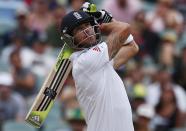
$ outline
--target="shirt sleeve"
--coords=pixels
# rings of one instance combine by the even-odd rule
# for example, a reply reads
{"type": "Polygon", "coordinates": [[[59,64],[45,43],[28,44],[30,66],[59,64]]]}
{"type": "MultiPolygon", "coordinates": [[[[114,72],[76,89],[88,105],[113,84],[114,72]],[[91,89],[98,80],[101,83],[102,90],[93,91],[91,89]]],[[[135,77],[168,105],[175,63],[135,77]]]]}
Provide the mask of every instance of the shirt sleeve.
{"type": "Polygon", "coordinates": [[[82,66],[85,69],[90,71],[91,72],[92,72],[96,71],[100,69],[106,64],[109,62],[110,62],[109,59],[107,44],[104,42],[102,43],[97,45],[91,48],[87,51],[84,53],[82,53],[78,61],[82,66]]]}

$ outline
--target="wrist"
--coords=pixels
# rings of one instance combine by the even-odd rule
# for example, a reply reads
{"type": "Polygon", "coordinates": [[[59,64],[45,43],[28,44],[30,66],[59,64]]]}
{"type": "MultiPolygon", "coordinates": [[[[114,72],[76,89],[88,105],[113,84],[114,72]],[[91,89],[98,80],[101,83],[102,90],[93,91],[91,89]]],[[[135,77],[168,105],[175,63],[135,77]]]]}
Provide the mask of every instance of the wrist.
{"type": "Polygon", "coordinates": [[[128,44],[134,40],[132,35],[130,34],[127,39],[123,44],[123,45],[127,45],[128,44]]]}

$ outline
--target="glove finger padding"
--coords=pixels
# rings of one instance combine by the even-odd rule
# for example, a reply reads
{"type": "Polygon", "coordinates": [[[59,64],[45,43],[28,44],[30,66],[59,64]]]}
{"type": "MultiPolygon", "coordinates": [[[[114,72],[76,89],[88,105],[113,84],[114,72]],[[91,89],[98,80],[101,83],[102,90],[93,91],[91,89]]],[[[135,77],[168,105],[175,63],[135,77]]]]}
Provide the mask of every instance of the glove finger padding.
{"type": "Polygon", "coordinates": [[[88,13],[92,13],[97,12],[97,9],[95,4],[92,4],[88,2],[85,2],[80,9],[81,10],[88,13]]]}
{"type": "Polygon", "coordinates": [[[81,10],[87,13],[95,18],[99,24],[106,23],[107,23],[111,22],[112,18],[113,18],[111,14],[112,13],[110,13],[105,10],[103,10],[97,11],[96,5],[94,4],[88,3],[90,2],[85,2],[82,6],[80,10],[81,10]]]}

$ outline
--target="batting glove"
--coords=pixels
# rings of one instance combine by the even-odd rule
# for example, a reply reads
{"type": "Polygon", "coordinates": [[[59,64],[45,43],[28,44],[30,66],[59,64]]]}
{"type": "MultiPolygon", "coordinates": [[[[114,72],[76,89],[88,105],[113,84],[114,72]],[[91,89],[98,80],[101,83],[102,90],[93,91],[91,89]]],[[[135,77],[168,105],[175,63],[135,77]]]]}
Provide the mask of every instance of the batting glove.
{"type": "Polygon", "coordinates": [[[107,23],[111,22],[112,18],[113,18],[111,14],[112,13],[107,12],[106,10],[102,10],[98,11],[95,4],[92,4],[88,2],[85,2],[82,6],[80,10],[81,10],[88,13],[90,15],[94,17],[95,17],[98,22],[98,23],[102,24],[100,23],[107,23]]]}

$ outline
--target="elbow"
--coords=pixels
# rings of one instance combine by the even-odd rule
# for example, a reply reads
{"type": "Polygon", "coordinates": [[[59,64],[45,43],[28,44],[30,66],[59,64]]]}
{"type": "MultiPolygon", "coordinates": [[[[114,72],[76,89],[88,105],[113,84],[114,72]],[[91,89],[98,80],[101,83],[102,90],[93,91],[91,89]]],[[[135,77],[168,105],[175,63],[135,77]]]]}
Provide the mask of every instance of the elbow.
{"type": "Polygon", "coordinates": [[[126,40],[131,33],[131,28],[130,24],[126,23],[119,22],[121,23],[117,25],[119,26],[118,27],[116,31],[117,31],[119,35],[119,39],[120,37],[123,41],[126,40]]]}
{"type": "Polygon", "coordinates": [[[131,28],[130,24],[127,24],[126,22],[126,29],[131,35],[131,28]]]}
{"type": "Polygon", "coordinates": [[[129,31],[131,28],[130,24],[126,23],[122,23],[123,25],[122,24],[123,28],[124,31],[129,31]]]}
{"type": "Polygon", "coordinates": [[[123,23],[123,28],[120,28],[121,31],[124,36],[128,37],[131,33],[131,28],[130,24],[126,23],[123,23]]]}

